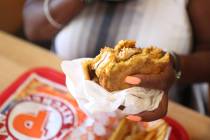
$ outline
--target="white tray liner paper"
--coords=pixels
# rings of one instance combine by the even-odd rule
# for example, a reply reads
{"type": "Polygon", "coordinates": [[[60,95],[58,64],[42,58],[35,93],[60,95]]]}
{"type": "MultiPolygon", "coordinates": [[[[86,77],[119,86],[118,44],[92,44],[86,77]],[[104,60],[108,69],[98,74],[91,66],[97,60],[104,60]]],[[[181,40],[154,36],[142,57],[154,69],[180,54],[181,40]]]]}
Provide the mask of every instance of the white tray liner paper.
{"type": "Polygon", "coordinates": [[[115,90],[114,94],[106,90],[101,86],[93,81],[89,80],[85,80],[85,76],[84,71],[82,66],[82,62],[91,58],[79,58],[81,59],[77,59],[70,61],[63,61],[61,65],[62,69],[66,76],[66,84],[68,89],[72,95],[76,100],[82,110],[88,114],[92,116],[92,115],[97,114],[101,112],[113,112],[118,110],[121,114],[125,115],[132,114],[137,114],[144,111],[151,111],[157,108],[158,107],[164,93],[163,91],[159,90],[140,88],[142,87],[134,87],[122,90],[116,91],[115,90]],[[124,105],[126,107],[122,110],[117,109],[120,105],[124,105]]]}

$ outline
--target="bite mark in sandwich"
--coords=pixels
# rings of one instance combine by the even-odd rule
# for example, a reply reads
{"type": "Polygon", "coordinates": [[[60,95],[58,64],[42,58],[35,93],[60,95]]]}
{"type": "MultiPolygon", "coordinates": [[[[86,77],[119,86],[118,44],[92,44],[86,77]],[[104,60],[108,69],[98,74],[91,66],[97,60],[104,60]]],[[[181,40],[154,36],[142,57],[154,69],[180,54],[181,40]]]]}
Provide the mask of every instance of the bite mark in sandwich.
{"type": "Polygon", "coordinates": [[[84,70],[86,74],[86,79],[91,80],[93,80],[109,91],[115,91],[124,89],[129,88],[134,86],[136,85],[129,84],[124,82],[124,81],[127,75],[128,76],[138,74],[158,74],[162,72],[169,63],[170,61],[170,57],[169,53],[167,53],[156,47],[150,46],[152,47],[142,48],[136,48],[136,42],[132,40],[122,40],[118,42],[118,44],[113,48],[106,47],[102,49],[101,48],[100,54],[93,59],[91,59],[83,63],[84,70]]]}

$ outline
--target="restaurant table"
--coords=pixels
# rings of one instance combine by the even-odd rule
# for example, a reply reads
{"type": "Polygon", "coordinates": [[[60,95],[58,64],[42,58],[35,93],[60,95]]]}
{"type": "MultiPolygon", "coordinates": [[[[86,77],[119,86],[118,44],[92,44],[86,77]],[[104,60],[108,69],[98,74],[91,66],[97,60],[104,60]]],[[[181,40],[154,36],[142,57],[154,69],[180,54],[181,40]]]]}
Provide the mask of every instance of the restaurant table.
{"type": "MultiPolygon", "coordinates": [[[[57,56],[50,52],[35,45],[22,40],[8,34],[0,31],[0,92],[9,85],[19,76],[26,71],[30,69],[42,66],[46,66],[60,71],[60,66],[61,60],[57,56]]],[[[209,118],[194,111],[176,103],[169,101],[168,116],[174,119],[180,123],[187,131],[189,135],[191,140],[210,140],[210,118],[209,118]]]]}

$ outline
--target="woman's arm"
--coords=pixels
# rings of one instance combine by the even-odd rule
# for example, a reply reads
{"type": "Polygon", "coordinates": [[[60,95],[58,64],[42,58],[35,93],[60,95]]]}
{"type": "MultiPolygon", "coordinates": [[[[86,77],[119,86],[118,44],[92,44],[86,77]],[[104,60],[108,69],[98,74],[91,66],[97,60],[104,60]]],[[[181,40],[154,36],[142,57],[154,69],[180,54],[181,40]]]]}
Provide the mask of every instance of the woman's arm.
{"type": "Polygon", "coordinates": [[[181,60],[182,77],[179,82],[183,84],[184,83],[189,84],[197,82],[210,82],[210,10],[209,5],[210,7],[210,1],[208,0],[190,0],[189,3],[188,12],[190,17],[191,23],[193,29],[194,37],[194,43],[196,50],[196,52],[190,55],[186,56],[180,56],[181,60]]]}
{"type": "MultiPolygon", "coordinates": [[[[23,15],[25,32],[27,37],[31,40],[50,40],[59,30],[51,25],[46,18],[44,14],[43,8],[43,4],[44,0],[27,0],[24,7],[23,15]]],[[[84,6],[84,4],[83,0],[50,0],[49,5],[49,7],[50,13],[54,20],[59,23],[63,25],[64,25],[69,22],[72,18],[82,10],[84,6]]]]}
{"type": "Polygon", "coordinates": [[[210,51],[205,51],[207,52],[197,52],[193,54],[185,56],[180,56],[181,60],[181,68],[182,74],[181,79],[177,82],[180,84],[189,84],[203,82],[210,82],[210,51]]]}

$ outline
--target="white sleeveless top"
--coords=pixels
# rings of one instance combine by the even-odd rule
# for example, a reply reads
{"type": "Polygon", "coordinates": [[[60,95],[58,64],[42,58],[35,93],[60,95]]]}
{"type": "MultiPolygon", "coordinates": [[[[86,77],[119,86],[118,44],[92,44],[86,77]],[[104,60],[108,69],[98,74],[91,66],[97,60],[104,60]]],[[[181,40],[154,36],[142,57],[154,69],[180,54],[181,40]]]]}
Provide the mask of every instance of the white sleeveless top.
{"type": "Polygon", "coordinates": [[[159,47],[167,51],[173,51],[179,54],[186,54],[190,52],[191,46],[192,32],[188,16],[186,9],[187,4],[187,0],[128,0],[125,2],[113,3],[103,2],[99,1],[92,5],[87,7],[76,17],[61,31],[57,35],[54,42],[55,48],[56,53],[63,59],[73,59],[81,57],[91,57],[95,56],[104,45],[112,46],[120,40],[125,39],[132,39],[137,40],[137,47],[146,47],[152,45],[159,47]]]}

